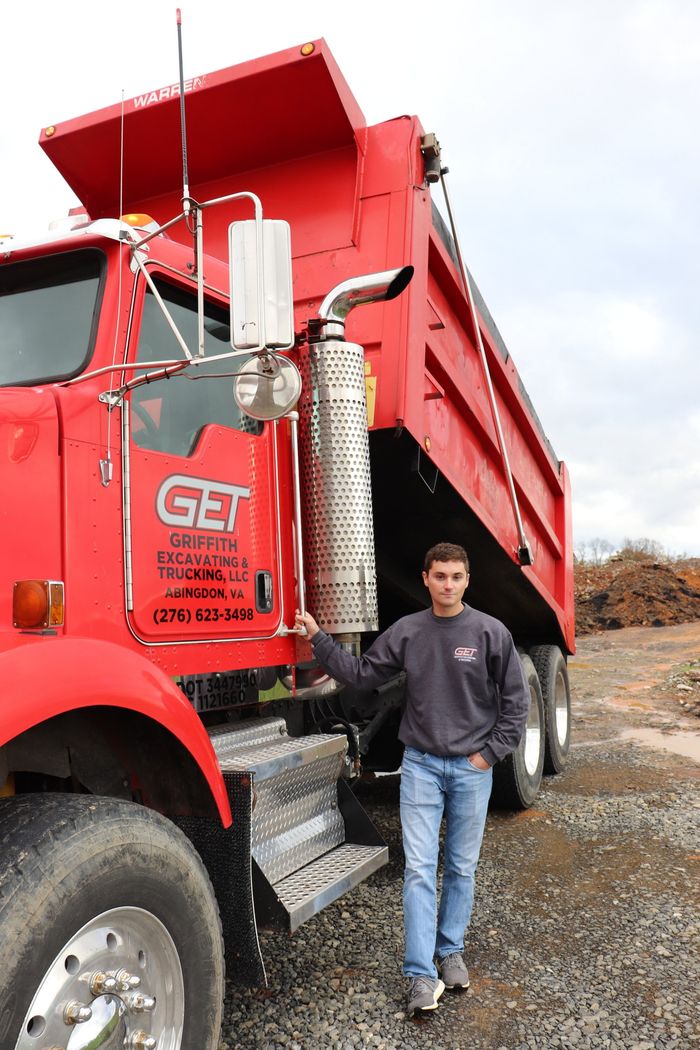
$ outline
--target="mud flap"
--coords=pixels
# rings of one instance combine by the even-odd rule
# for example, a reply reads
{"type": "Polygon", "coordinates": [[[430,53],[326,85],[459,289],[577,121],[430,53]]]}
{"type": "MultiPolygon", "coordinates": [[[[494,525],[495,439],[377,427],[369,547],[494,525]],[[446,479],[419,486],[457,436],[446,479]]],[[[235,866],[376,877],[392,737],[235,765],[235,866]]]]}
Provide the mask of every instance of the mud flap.
{"type": "Polygon", "coordinates": [[[231,827],[223,828],[218,820],[195,817],[178,817],[173,820],[188,837],[201,856],[213,885],[219,908],[223,929],[227,975],[228,979],[247,986],[267,986],[267,978],[258,938],[252,884],[251,860],[252,856],[251,838],[253,795],[250,773],[224,772],[224,778],[230,802],[233,820],[231,827]]]}

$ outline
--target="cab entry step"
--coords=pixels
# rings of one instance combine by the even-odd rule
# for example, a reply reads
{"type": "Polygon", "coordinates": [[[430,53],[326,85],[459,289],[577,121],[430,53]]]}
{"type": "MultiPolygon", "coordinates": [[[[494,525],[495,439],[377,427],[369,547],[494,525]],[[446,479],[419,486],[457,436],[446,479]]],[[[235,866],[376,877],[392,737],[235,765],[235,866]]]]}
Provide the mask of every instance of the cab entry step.
{"type": "Polygon", "coordinates": [[[388,849],[342,777],[347,745],[346,736],[335,734],[289,737],[284,719],[272,718],[232,727],[228,725],[210,729],[210,737],[226,781],[228,774],[251,775],[253,795],[251,846],[256,912],[260,924],[280,926],[291,931],[388,861],[388,849]]]}
{"type": "Polygon", "coordinates": [[[385,863],[388,858],[387,846],[364,846],[352,843],[344,843],[275,885],[274,890],[289,916],[289,928],[291,932],[327,905],[357,885],[385,863]]]}

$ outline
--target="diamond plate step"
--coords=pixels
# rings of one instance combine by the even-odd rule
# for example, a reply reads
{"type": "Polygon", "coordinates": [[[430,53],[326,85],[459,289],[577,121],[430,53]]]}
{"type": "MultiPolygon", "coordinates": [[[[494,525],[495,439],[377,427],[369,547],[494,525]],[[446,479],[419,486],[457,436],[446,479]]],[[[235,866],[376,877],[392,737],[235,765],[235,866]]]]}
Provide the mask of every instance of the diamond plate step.
{"type": "MultiPolygon", "coordinates": [[[[265,719],[248,726],[244,723],[243,728],[217,727],[209,731],[210,738],[223,772],[240,772],[247,771],[255,774],[256,783],[276,777],[288,770],[296,769],[330,756],[344,756],[347,746],[347,738],[338,734],[320,734],[304,737],[288,737],[284,719],[265,719]]],[[[343,760],[339,757],[339,770],[343,760]]]]}
{"type": "Polygon", "coordinates": [[[335,734],[289,737],[284,719],[272,718],[234,726],[217,727],[209,732],[223,774],[249,773],[253,780],[254,802],[252,822],[252,855],[267,880],[275,883],[342,843],[345,838],[345,825],[338,807],[337,783],[342,771],[347,745],[346,737],[335,734]]]}
{"type": "Polygon", "coordinates": [[[256,913],[266,923],[292,930],[382,866],[389,859],[386,846],[342,776],[347,746],[346,736],[337,734],[289,737],[284,719],[270,718],[212,728],[208,732],[226,782],[236,792],[244,780],[252,791],[252,819],[250,837],[256,913]]]}
{"type": "Polygon", "coordinates": [[[368,846],[346,843],[325,854],[303,868],[274,885],[273,889],[289,916],[289,927],[292,932],[324,907],[350,890],[388,861],[388,850],[387,846],[368,846]]]}

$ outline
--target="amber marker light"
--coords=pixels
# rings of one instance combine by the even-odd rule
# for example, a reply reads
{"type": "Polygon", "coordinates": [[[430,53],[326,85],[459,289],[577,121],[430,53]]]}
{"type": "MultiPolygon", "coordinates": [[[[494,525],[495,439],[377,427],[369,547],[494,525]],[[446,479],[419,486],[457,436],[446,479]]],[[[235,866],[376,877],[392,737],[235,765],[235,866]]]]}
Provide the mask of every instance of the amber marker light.
{"type": "Polygon", "coordinates": [[[145,213],[129,213],[121,216],[121,221],[130,226],[140,228],[145,228],[156,221],[149,215],[145,213]]]}
{"type": "Polygon", "coordinates": [[[62,582],[42,580],[24,580],[15,582],[13,593],[13,624],[16,629],[38,629],[59,626],[64,624],[64,586],[62,582]]]}
{"type": "Polygon", "coordinates": [[[314,53],[315,49],[315,44],[310,42],[305,44],[300,48],[300,52],[302,56],[307,57],[314,53]]]}
{"type": "Polygon", "coordinates": [[[49,582],[49,589],[50,602],[49,611],[49,626],[62,626],[64,622],[64,586],[62,582],[49,582]]]}
{"type": "Polygon", "coordinates": [[[55,126],[50,126],[46,128],[45,127],[45,132],[44,132],[47,137],[50,137],[54,135],[56,130],[55,126]]]}

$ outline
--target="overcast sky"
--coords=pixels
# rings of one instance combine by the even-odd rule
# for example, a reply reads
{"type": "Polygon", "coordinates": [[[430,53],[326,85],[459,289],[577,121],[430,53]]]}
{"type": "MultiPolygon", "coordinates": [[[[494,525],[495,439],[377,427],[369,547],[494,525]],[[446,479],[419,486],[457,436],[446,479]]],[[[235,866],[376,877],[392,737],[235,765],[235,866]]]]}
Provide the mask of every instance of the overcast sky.
{"type": "MultiPolygon", "coordinates": [[[[449,5],[359,0],[345,4],[304,0],[247,4],[218,0],[183,0],[185,77],[211,71],[324,35],[370,123],[414,112],[442,143],[464,254],[518,367],[550,440],[573,475],[575,541],[604,537],[617,546],[625,536],[654,538],[672,552],[700,555],[700,214],[698,104],[700,97],[700,4],[687,0],[496,0],[449,5]]],[[[42,9],[31,3],[5,5],[0,21],[3,43],[0,233],[42,228],[76,202],[36,143],[40,128],[177,80],[176,4],[168,0],[123,0],[107,5],[66,0],[42,9]]]]}

